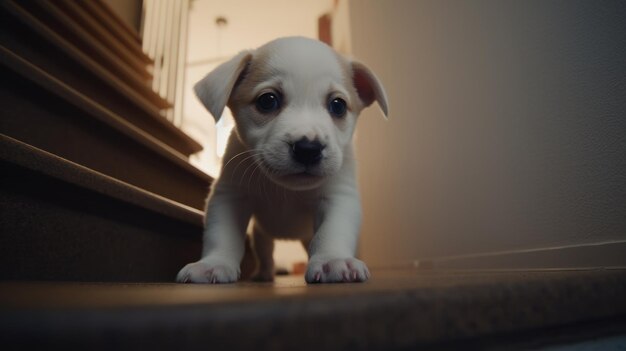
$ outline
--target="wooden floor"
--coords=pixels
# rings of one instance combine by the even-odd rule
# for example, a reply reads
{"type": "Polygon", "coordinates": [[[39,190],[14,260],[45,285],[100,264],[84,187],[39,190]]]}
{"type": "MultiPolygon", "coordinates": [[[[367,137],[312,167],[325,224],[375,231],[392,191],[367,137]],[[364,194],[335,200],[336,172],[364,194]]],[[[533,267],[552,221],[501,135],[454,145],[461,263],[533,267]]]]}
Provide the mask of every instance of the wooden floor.
{"type": "Polygon", "coordinates": [[[625,333],[626,299],[626,271],[621,269],[552,271],[453,271],[406,269],[372,271],[373,278],[365,283],[318,285],[306,285],[302,276],[278,277],[275,283],[242,282],[229,285],[213,285],[11,282],[0,283],[0,319],[1,341],[13,345],[116,349],[230,349],[281,350],[412,349],[417,348],[456,349],[462,345],[464,349],[523,349],[613,336],[625,333]]]}

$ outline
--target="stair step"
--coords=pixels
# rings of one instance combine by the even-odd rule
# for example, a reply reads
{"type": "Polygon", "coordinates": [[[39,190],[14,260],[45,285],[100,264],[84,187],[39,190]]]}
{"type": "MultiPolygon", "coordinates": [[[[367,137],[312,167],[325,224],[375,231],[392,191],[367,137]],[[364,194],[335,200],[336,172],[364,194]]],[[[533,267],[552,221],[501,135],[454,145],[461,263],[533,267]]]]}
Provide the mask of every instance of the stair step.
{"type": "Polygon", "coordinates": [[[86,55],[94,60],[103,67],[113,74],[121,78],[127,83],[137,90],[151,90],[152,75],[147,71],[145,63],[141,63],[140,70],[121,60],[109,46],[96,38],[90,32],[86,31],[79,21],[59,7],[61,2],[37,1],[32,1],[24,4],[29,7],[29,12],[35,16],[44,23],[86,55]]]}
{"type": "Polygon", "coordinates": [[[174,126],[162,116],[153,104],[135,91],[118,77],[113,75],[86,55],[82,53],[35,18],[11,1],[2,1],[0,5],[0,19],[1,23],[0,44],[20,56],[93,99],[119,115],[128,119],[139,127],[156,136],[185,155],[189,155],[202,149],[201,145],[174,126]],[[166,138],[160,137],[154,133],[165,134],[166,138]]]}
{"type": "Polygon", "coordinates": [[[103,26],[110,30],[116,37],[125,43],[128,47],[132,49],[138,45],[143,56],[143,60],[147,63],[152,63],[152,59],[145,55],[141,49],[142,40],[138,32],[121,19],[119,17],[110,7],[108,4],[101,0],[96,0],[92,1],[84,1],[80,3],[86,10],[92,13],[93,17],[101,22],[103,26]]]}
{"type": "Polygon", "coordinates": [[[57,0],[53,2],[38,0],[42,7],[46,9],[48,4],[65,14],[73,20],[95,41],[106,47],[106,48],[127,65],[131,67],[135,72],[142,75],[146,78],[152,77],[146,69],[147,63],[137,55],[145,56],[141,50],[141,46],[137,46],[139,51],[134,52],[121,42],[97,19],[93,17],[92,13],[85,10],[85,6],[81,2],[66,0],[57,0]]]}
{"type": "Polygon", "coordinates": [[[372,270],[372,279],[364,284],[305,285],[302,276],[279,277],[275,283],[240,283],[229,285],[133,284],[0,283],[0,329],[4,331],[0,339],[1,344],[43,349],[54,347],[96,350],[204,350],[447,350],[528,350],[587,341],[604,341],[603,346],[611,345],[611,338],[626,333],[626,270],[482,272],[419,271],[412,269],[372,270]]]}
{"type": "MultiPolygon", "coordinates": [[[[129,88],[125,80],[110,73],[92,57],[81,52],[81,48],[69,38],[64,37],[61,33],[57,33],[55,29],[64,27],[65,25],[59,26],[58,22],[53,13],[49,12],[50,7],[62,12],[67,16],[72,16],[57,2],[52,3],[41,1],[16,2],[12,0],[1,3],[7,17],[13,17],[12,21],[4,26],[18,34],[17,30],[30,31],[38,41],[47,41],[49,45],[54,46],[61,56],[67,55],[69,59],[91,71],[107,84],[112,85],[119,89],[125,89],[133,93],[135,99],[155,110],[171,108],[171,104],[148,87],[135,91],[129,88]]],[[[147,64],[143,63],[140,67],[135,67],[136,73],[145,75],[145,78],[151,78],[147,64]]],[[[83,35],[91,35],[89,31],[83,29],[83,35]]],[[[74,14],[74,21],[81,18],[74,14]]],[[[93,45],[98,44],[98,40],[94,39],[93,45]]],[[[49,56],[49,61],[56,56],[49,56]]],[[[106,47],[112,53],[116,52],[106,47]]],[[[35,51],[35,47],[30,50],[35,51]]]]}
{"type": "Polygon", "coordinates": [[[0,280],[60,280],[83,281],[172,281],[180,268],[185,264],[198,258],[201,250],[202,212],[110,177],[4,135],[0,135],[0,162],[2,169],[0,185],[0,222],[2,235],[0,241],[0,280]]]}
{"type": "Polygon", "coordinates": [[[204,203],[212,178],[193,166],[176,151],[99,104],[0,46],[0,69],[3,79],[0,83],[0,103],[2,103],[4,116],[0,122],[0,132],[74,162],[160,195],[199,209],[204,208],[204,203]]]}

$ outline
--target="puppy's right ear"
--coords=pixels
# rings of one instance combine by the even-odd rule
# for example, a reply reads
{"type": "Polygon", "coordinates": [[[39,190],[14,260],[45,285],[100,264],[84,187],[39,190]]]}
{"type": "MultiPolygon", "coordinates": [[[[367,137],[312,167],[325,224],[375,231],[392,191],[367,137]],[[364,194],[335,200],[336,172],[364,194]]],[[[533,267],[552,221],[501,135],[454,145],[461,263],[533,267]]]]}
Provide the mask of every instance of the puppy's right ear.
{"type": "Polygon", "coordinates": [[[351,61],[352,71],[352,75],[353,83],[361,100],[366,107],[370,105],[375,101],[377,101],[386,119],[388,118],[388,100],[384,89],[381,83],[373,72],[368,67],[361,63],[356,61],[351,61]]]}
{"type": "Polygon", "coordinates": [[[252,51],[243,51],[228,61],[220,65],[208,74],[202,79],[194,85],[195,94],[207,109],[213,116],[217,122],[220,118],[224,109],[227,104],[232,91],[239,78],[252,58],[252,51]]]}

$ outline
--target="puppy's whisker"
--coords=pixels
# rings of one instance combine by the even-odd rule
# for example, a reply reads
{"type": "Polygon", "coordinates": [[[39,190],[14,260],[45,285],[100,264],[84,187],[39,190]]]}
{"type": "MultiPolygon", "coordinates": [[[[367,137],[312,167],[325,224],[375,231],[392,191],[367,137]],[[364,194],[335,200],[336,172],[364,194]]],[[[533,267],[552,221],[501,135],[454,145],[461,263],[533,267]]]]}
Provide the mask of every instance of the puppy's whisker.
{"type": "MultiPolygon", "coordinates": [[[[233,181],[233,177],[237,174],[237,170],[241,164],[245,162],[250,158],[254,157],[258,154],[258,150],[254,149],[255,150],[250,150],[240,153],[237,155],[233,157],[227,162],[223,168],[223,170],[229,169],[227,167],[228,163],[229,164],[237,158],[239,158],[237,163],[234,167],[230,173],[231,173],[231,182],[233,181]]],[[[232,169],[232,164],[231,167],[232,169]]]]}
{"type": "Polygon", "coordinates": [[[226,168],[230,162],[231,162],[238,157],[242,156],[249,153],[258,152],[262,152],[262,150],[260,149],[251,149],[239,153],[230,158],[223,167],[224,168],[226,168]]]}
{"type": "MultiPolygon", "coordinates": [[[[254,159],[252,159],[252,162],[248,165],[244,171],[242,176],[240,179],[239,185],[241,186],[243,184],[241,184],[246,177],[246,175],[250,167],[256,166],[257,165],[257,161],[254,159]]],[[[248,159],[249,159],[256,155],[254,155],[247,158],[248,159]]],[[[248,188],[249,190],[249,187],[248,188]]]]}
{"type": "MultiPolygon", "coordinates": [[[[255,167],[253,169],[248,180],[248,189],[250,189],[251,185],[251,181],[254,177],[255,172],[259,169],[260,165],[258,162],[258,161],[255,160],[253,164],[254,164],[255,167]]],[[[257,184],[258,182],[260,177],[257,177],[257,184]]]]}
{"type": "MultiPolygon", "coordinates": [[[[250,159],[260,155],[260,153],[255,154],[249,155],[248,156],[240,160],[234,168],[231,175],[231,181],[233,180],[232,177],[234,177],[235,174],[237,174],[237,170],[241,165],[243,163],[250,159]]],[[[243,179],[240,179],[240,183],[241,181],[243,179]]],[[[244,171],[244,175],[245,177],[245,173],[244,171]]]]}

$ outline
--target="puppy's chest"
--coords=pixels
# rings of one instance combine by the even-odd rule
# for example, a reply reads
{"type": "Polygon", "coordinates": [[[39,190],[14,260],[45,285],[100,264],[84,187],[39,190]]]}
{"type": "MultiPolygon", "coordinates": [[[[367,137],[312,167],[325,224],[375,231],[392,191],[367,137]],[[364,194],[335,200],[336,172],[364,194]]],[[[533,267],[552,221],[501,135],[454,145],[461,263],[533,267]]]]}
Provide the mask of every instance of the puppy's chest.
{"type": "Polygon", "coordinates": [[[286,192],[282,197],[280,196],[269,198],[260,197],[253,199],[253,214],[256,225],[268,235],[278,238],[304,238],[312,236],[315,217],[319,204],[317,198],[302,195],[300,196],[294,196],[286,192]]]}

